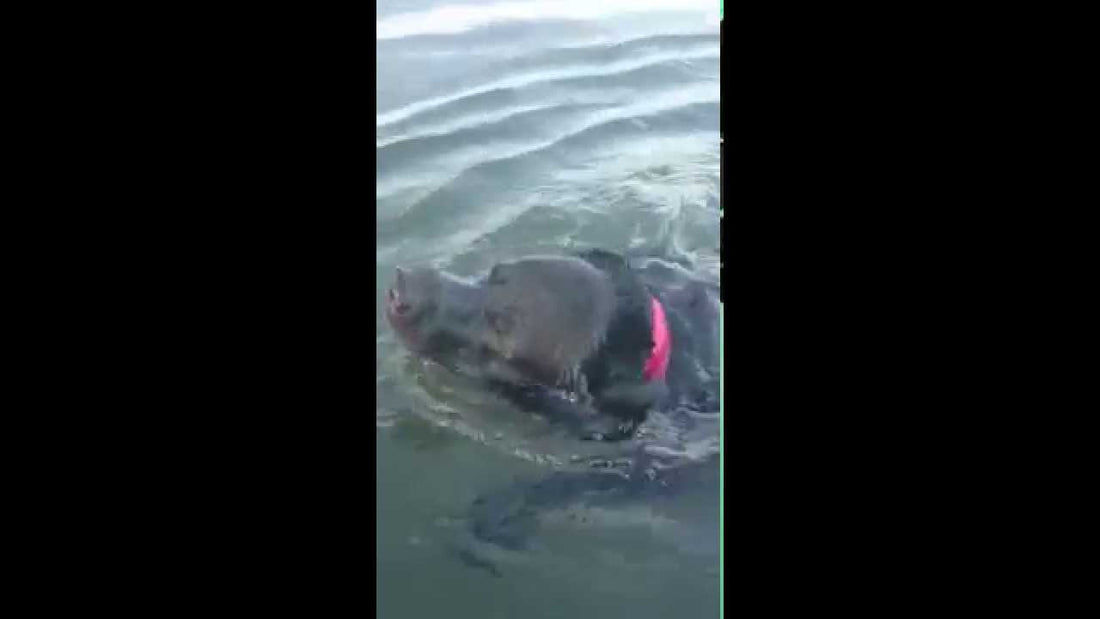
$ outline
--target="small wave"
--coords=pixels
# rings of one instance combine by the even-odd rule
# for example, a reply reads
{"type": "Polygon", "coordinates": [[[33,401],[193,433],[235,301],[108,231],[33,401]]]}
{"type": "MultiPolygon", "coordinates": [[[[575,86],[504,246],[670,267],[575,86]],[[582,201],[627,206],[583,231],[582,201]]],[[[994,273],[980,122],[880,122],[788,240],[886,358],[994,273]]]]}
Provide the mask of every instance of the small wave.
{"type": "MultiPolygon", "coordinates": [[[[565,167],[568,159],[589,157],[592,150],[633,136],[646,135],[664,131],[678,134],[705,129],[709,124],[717,131],[719,105],[716,98],[709,101],[691,100],[690,93],[684,99],[659,102],[655,110],[653,104],[633,107],[635,112],[646,111],[648,115],[623,116],[623,109],[590,117],[583,123],[554,139],[489,161],[482,161],[468,167],[449,181],[413,205],[394,220],[378,221],[378,234],[384,238],[432,235],[448,229],[460,229],[461,242],[468,242],[487,232],[485,225],[463,226],[459,223],[462,219],[484,221],[487,196],[499,196],[523,187],[524,178],[531,168],[549,164],[557,168],[565,167]],[[640,118],[644,119],[644,123],[634,122],[640,118]]],[[[490,221],[494,225],[503,225],[519,213],[498,206],[490,221]]]]}
{"type": "Polygon", "coordinates": [[[588,0],[538,0],[525,2],[508,2],[474,5],[447,5],[424,11],[405,13],[384,17],[377,21],[377,39],[386,40],[420,35],[453,34],[504,22],[556,20],[570,20],[587,21],[611,18],[623,14],[670,12],[698,12],[706,16],[708,23],[717,23],[719,5],[713,0],[600,0],[596,2],[588,0]]]}
{"type": "Polygon", "coordinates": [[[643,36],[613,41],[553,48],[517,56],[493,63],[483,71],[487,74],[494,75],[591,65],[596,66],[628,60],[652,53],[687,52],[702,47],[720,45],[718,33],[683,33],[685,34],[643,36]]]}
{"type": "Polygon", "coordinates": [[[453,121],[430,124],[418,123],[418,130],[414,133],[401,134],[396,137],[390,136],[380,137],[375,146],[380,149],[394,143],[415,138],[440,135],[478,126],[490,124],[506,120],[516,115],[537,111],[554,109],[566,102],[560,102],[555,104],[541,105],[524,105],[496,110],[482,114],[463,116],[453,121]]]}
{"type": "MultiPolygon", "coordinates": [[[[529,126],[527,132],[513,132],[516,140],[495,144],[475,143],[450,152],[428,152],[419,148],[420,157],[405,156],[391,164],[381,155],[377,161],[379,179],[377,199],[387,199],[397,191],[406,191],[418,186],[407,179],[381,178],[399,168],[402,162],[416,163],[419,167],[414,170],[404,169],[401,176],[415,174],[455,179],[468,172],[477,177],[478,166],[495,162],[505,162],[526,155],[535,158],[542,156],[562,157],[565,153],[549,150],[562,141],[562,148],[588,141],[587,149],[601,144],[591,144],[592,139],[603,137],[611,140],[619,134],[631,135],[679,129],[688,131],[705,128],[713,119],[713,130],[718,133],[718,90],[716,85],[703,84],[667,92],[632,105],[603,109],[575,118],[559,116],[558,121],[543,127],[529,126]],[[611,124],[613,128],[600,134],[599,126],[611,124]],[[494,157],[490,160],[485,159],[486,153],[494,157]]],[[[491,191],[493,182],[485,186],[491,191]]],[[[455,146],[466,144],[460,140],[455,146]]],[[[507,170],[510,175],[517,171],[507,170]]]]}
{"type": "Polygon", "coordinates": [[[469,150],[483,152],[487,145],[504,143],[529,144],[532,138],[537,138],[551,127],[575,117],[580,113],[593,111],[605,106],[586,104],[565,104],[510,114],[499,120],[431,135],[426,135],[393,141],[377,149],[377,176],[381,177],[414,163],[429,163],[441,153],[454,154],[469,150]]]}
{"type": "Polygon", "coordinates": [[[710,80],[718,80],[718,56],[706,56],[697,58],[660,61],[610,75],[567,77],[524,86],[494,89],[458,99],[399,121],[377,128],[380,147],[398,140],[450,130],[454,130],[504,119],[513,114],[562,105],[579,105],[624,104],[635,101],[641,96],[657,94],[669,89],[710,80]]]}
{"type": "Polygon", "coordinates": [[[585,65],[563,69],[514,76],[452,94],[423,100],[377,115],[376,125],[380,127],[406,119],[414,115],[475,96],[505,89],[513,89],[533,84],[567,78],[608,76],[626,72],[649,65],[670,61],[715,58],[719,55],[717,46],[708,46],[684,52],[656,54],[646,57],[627,60],[597,67],[585,65]]]}

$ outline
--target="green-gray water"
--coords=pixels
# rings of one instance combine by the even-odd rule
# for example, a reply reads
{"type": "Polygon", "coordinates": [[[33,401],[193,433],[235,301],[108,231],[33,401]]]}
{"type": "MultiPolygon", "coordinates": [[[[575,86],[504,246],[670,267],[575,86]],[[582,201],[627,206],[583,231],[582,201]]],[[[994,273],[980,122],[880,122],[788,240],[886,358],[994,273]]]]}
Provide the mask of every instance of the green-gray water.
{"type": "MultiPolygon", "coordinates": [[[[693,263],[696,273],[717,282],[719,135],[717,2],[667,2],[668,11],[655,2],[520,2],[447,5],[437,1],[379,2],[377,54],[377,430],[377,587],[380,618],[462,617],[679,618],[718,616],[717,486],[703,484],[666,500],[604,508],[579,505],[544,513],[534,548],[521,552],[479,549],[500,568],[500,578],[455,559],[452,548],[468,540],[463,519],[472,500],[519,477],[534,479],[593,455],[615,456],[622,447],[579,442],[437,368],[414,360],[398,345],[383,316],[384,293],[396,265],[432,264],[473,276],[500,259],[595,246],[621,251],[642,247],[668,247],[693,263]]],[[[717,451],[717,424],[709,431],[681,437],[669,448],[696,458],[717,451]]]]}

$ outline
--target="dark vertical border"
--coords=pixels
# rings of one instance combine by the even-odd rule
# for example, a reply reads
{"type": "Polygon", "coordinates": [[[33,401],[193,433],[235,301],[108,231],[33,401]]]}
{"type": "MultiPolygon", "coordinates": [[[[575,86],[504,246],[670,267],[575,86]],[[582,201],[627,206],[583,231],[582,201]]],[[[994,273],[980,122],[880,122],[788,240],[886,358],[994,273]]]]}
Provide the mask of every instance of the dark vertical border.
{"type": "MultiPolygon", "coordinates": [[[[91,94],[81,103],[74,142],[94,145],[94,155],[80,158],[78,178],[64,170],[56,176],[79,191],[69,202],[108,200],[97,229],[81,226],[80,234],[95,244],[67,262],[93,275],[76,320],[80,337],[104,338],[103,343],[77,340],[73,350],[90,357],[77,371],[88,386],[55,379],[55,388],[78,397],[70,409],[95,429],[77,435],[88,453],[70,452],[65,478],[86,487],[87,501],[66,490],[52,492],[70,502],[49,512],[80,515],[48,532],[68,561],[90,561],[88,569],[74,569],[73,584],[117,607],[165,600],[177,608],[246,608],[252,612],[335,614],[335,608],[365,609],[363,589],[373,587],[374,452],[369,324],[375,305],[368,252],[375,223],[369,179],[374,165],[364,154],[364,142],[371,143],[372,86],[347,77],[373,71],[373,21],[359,13],[253,11],[224,8],[215,14],[149,10],[141,16],[156,28],[134,29],[110,13],[78,22],[89,40],[70,39],[64,65],[84,63],[91,94]],[[118,582],[141,596],[118,595],[118,582]],[[84,137],[92,127],[108,133],[94,139],[84,137]]],[[[73,432],[69,421],[51,419],[51,426],[73,432]]]]}

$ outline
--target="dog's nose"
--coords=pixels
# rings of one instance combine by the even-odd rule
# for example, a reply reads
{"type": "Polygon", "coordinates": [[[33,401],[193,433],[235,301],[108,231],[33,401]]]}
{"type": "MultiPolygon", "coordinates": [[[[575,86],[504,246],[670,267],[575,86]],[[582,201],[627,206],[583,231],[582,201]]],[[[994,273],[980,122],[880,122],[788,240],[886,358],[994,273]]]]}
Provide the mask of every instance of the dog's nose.
{"type": "Polygon", "coordinates": [[[395,274],[394,283],[388,292],[388,296],[393,308],[397,313],[402,314],[407,312],[409,308],[409,304],[405,298],[405,272],[399,267],[395,267],[395,274]]]}

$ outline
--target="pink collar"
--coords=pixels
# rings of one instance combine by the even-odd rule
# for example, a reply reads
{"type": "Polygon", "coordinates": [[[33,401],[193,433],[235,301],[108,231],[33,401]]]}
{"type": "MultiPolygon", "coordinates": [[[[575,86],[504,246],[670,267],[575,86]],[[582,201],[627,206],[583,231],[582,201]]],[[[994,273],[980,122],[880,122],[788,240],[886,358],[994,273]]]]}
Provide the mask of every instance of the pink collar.
{"type": "Polygon", "coordinates": [[[668,365],[672,343],[664,312],[663,307],[655,297],[651,297],[652,319],[652,339],[654,343],[651,354],[645,364],[643,371],[643,376],[646,382],[664,379],[668,365]]]}

